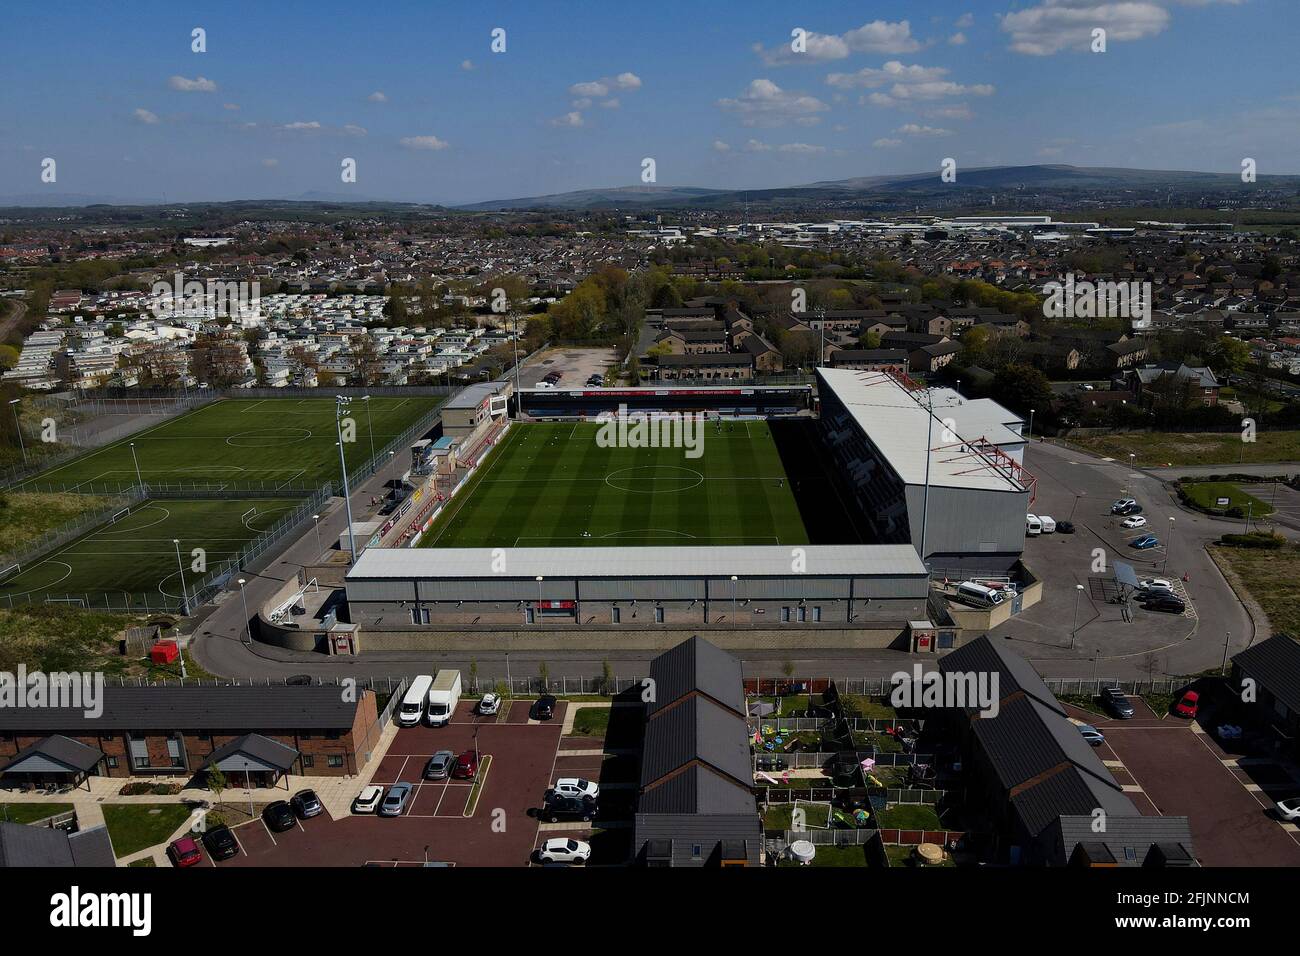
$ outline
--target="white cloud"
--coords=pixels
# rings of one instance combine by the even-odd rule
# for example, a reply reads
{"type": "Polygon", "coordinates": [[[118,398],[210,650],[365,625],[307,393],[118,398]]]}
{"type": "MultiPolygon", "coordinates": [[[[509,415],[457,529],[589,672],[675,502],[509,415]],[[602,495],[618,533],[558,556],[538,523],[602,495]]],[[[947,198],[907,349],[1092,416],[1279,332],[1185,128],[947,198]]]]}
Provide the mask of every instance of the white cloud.
{"type": "Polygon", "coordinates": [[[609,91],[609,87],[606,83],[599,81],[591,81],[573,84],[568,90],[571,95],[582,97],[590,97],[603,96],[607,95],[609,91]]]}
{"type": "Polygon", "coordinates": [[[571,105],[574,110],[583,110],[589,108],[592,104],[592,100],[587,97],[572,100],[571,105]]]}
{"type": "Polygon", "coordinates": [[[434,135],[423,135],[419,136],[405,137],[399,140],[399,144],[409,149],[435,151],[447,149],[450,144],[434,135]]]}
{"type": "Polygon", "coordinates": [[[935,107],[922,112],[924,116],[933,119],[953,119],[964,120],[971,119],[974,114],[966,103],[935,107]]]}
{"type": "Polygon", "coordinates": [[[342,130],[345,134],[353,136],[363,136],[367,135],[367,129],[361,126],[353,124],[347,124],[342,127],[342,130]]]}
{"type": "Polygon", "coordinates": [[[216,83],[200,75],[192,80],[178,75],[172,75],[168,82],[171,89],[183,92],[215,92],[218,88],[216,83]]]}
{"type": "Polygon", "coordinates": [[[140,123],[147,125],[155,125],[160,122],[159,118],[155,113],[143,108],[136,108],[133,113],[135,120],[140,123]]]}
{"type": "Polygon", "coordinates": [[[714,140],[712,144],[712,148],[715,152],[726,153],[731,151],[731,146],[727,143],[721,140],[714,140]]]}
{"type": "Polygon", "coordinates": [[[388,96],[382,91],[375,91],[366,98],[371,102],[376,103],[384,103],[388,102],[388,96]]]}
{"type": "MultiPolygon", "coordinates": [[[[1047,56],[1066,50],[1089,51],[1092,40],[1092,31],[1096,28],[1105,28],[1107,42],[1134,41],[1159,34],[1169,26],[1171,19],[1167,4],[1176,0],[1044,0],[1038,5],[1001,16],[1001,29],[1010,36],[1012,50],[1028,55],[1047,56]]],[[[1182,0],[1198,6],[1215,0],[1182,0]]],[[[1235,6],[1235,0],[1226,1],[1235,6]]]]}
{"type": "Polygon", "coordinates": [[[641,78],[630,72],[625,72],[618,75],[615,79],[614,86],[619,89],[624,90],[632,90],[639,89],[642,84],[641,78]]]}
{"type": "Polygon", "coordinates": [[[947,42],[951,45],[958,46],[963,45],[967,42],[967,38],[965,34],[961,32],[957,32],[949,37],[947,42]]]}
{"type": "Polygon", "coordinates": [[[471,59],[466,59],[461,62],[460,66],[462,70],[467,71],[472,71],[474,68],[474,64],[471,59]]]}
{"type": "Polygon", "coordinates": [[[612,77],[603,77],[598,80],[576,83],[569,87],[568,92],[573,96],[581,98],[593,98],[606,97],[613,90],[633,91],[639,89],[642,85],[641,79],[636,75],[630,72],[625,72],[612,77]]]}
{"type": "Polygon", "coordinates": [[[892,107],[916,101],[940,100],[964,96],[990,96],[997,90],[990,84],[962,84],[946,79],[948,72],[946,68],[904,64],[896,60],[887,62],[880,68],[864,68],[854,73],[831,73],[826,78],[827,84],[840,89],[869,89],[880,90],[888,86],[888,92],[873,92],[863,101],[877,106],[892,107]]]}
{"type": "Polygon", "coordinates": [[[940,67],[927,67],[919,65],[906,65],[896,60],[887,61],[881,68],[864,68],[854,73],[832,73],[827,76],[826,81],[828,85],[841,89],[870,88],[878,88],[894,83],[915,84],[939,80],[948,73],[947,69],[940,67]]]}
{"type": "Polygon", "coordinates": [[[601,101],[600,106],[607,109],[620,109],[621,103],[618,97],[613,97],[608,99],[601,101]]]}
{"type": "Polygon", "coordinates": [[[804,52],[796,53],[791,47],[792,40],[786,40],[768,50],[760,42],[753,45],[754,52],[766,63],[773,66],[815,62],[826,62],[845,58],[855,53],[896,54],[913,52],[921,48],[921,43],[912,36],[909,20],[892,22],[876,20],[840,35],[806,32],[804,52]]]}
{"type": "Polygon", "coordinates": [[[297,121],[280,126],[280,128],[287,131],[310,131],[322,129],[322,124],[317,121],[297,121]]]}
{"type": "Polygon", "coordinates": [[[239,104],[233,103],[226,103],[222,105],[224,110],[231,111],[239,111],[240,108],[239,104]]]}
{"type": "Polygon", "coordinates": [[[960,29],[966,29],[972,26],[975,21],[974,15],[970,13],[965,13],[954,22],[954,26],[960,29]]]}
{"type": "Polygon", "coordinates": [[[554,127],[569,128],[579,128],[586,125],[581,113],[575,110],[549,120],[549,125],[554,127]]]}
{"type": "Polygon", "coordinates": [[[744,152],[757,153],[777,152],[789,154],[815,155],[826,152],[826,147],[798,142],[774,145],[768,144],[755,139],[749,139],[743,147],[744,152]]]}
{"type": "Polygon", "coordinates": [[[940,137],[952,135],[952,131],[947,129],[909,123],[898,128],[895,132],[903,135],[915,137],[940,137]]]}
{"type": "Polygon", "coordinates": [[[745,126],[775,127],[793,123],[799,125],[813,125],[821,120],[816,114],[829,110],[829,106],[816,97],[785,91],[768,79],[754,79],[740,97],[718,100],[716,105],[724,111],[734,113],[745,126]]]}
{"type": "Polygon", "coordinates": [[[894,148],[902,145],[903,140],[894,138],[879,138],[872,143],[875,148],[894,148]]]}

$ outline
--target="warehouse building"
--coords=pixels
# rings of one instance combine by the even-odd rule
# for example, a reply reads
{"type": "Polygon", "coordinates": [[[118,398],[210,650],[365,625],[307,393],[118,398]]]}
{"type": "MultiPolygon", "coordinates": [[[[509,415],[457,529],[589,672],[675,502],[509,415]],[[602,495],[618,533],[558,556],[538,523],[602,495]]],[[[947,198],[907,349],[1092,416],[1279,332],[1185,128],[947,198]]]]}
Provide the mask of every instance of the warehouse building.
{"type": "Polygon", "coordinates": [[[970,573],[1007,574],[1023,551],[1025,515],[1033,498],[1033,479],[1022,467],[1024,439],[1018,417],[989,400],[970,401],[947,389],[925,390],[889,373],[844,369],[818,368],[821,436],[851,496],[880,543],[911,544],[932,571],[961,576],[970,573]]]}
{"type": "Polygon", "coordinates": [[[346,576],[349,619],[368,628],[386,629],[461,624],[647,626],[661,625],[786,626],[901,624],[927,618],[928,574],[911,545],[811,546],[796,547],[638,547],[471,549],[367,549],[346,576]]]}

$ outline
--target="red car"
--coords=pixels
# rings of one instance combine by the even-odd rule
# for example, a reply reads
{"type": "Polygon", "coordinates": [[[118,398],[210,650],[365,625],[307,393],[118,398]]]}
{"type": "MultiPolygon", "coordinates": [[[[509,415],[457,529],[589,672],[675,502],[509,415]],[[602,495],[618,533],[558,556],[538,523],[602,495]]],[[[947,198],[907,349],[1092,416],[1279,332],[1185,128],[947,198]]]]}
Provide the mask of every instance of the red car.
{"type": "Polygon", "coordinates": [[[199,864],[202,859],[202,853],[198,843],[195,839],[187,836],[179,838],[171,843],[168,850],[175,867],[189,867],[199,864]]]}
{"type": "Polygon", "coordinates": [[[1199,694],[1195,691],[1187,691],[1175,706],[1173,710],[1177,716],[1185,718],[1192,719],[1197,716],[1199,700],[1199,694]]]}
{"type": "Polygon", "coordinates": [[[478,754],[472,749],[459,754],[452,773],[452,778],[471,780],[475,778],[478,767],[478,754]]]}

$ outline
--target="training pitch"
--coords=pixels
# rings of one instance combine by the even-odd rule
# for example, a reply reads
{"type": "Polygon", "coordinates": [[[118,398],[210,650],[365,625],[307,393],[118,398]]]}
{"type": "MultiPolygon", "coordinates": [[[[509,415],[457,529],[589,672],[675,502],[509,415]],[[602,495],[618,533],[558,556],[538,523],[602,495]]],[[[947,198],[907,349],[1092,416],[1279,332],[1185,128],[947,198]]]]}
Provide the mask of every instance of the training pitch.
{"type": "Polygon", "coordinates": [[[420,541],[422,547],[645,546],[677,543],[686,546],[794,545],[810,543],[791,484],[766,421],[737,421],[703,424],[702,456],[688,459],[682,448],[610,448],[597,444],[597,424],[545,423],[515,425],[420,541]]]}
{"type": "MultiPolygon", "coordinates": [[[[20,486],[18,490],[35,490],[48,487],[70,491],[130,486],[137,483],[136,465],[145,483],[230,482],[234,488],[249,484],[292,488],[315,487],[339,476],[334,399],[226,399],[199,408],[91,452],[41,474],[20,486]]],[[[415,396],[406,398],[353,399],[349,413],[355,424],[355,440],[344,444],[349,469],[356,467],[442,403],[439,397],[415,396]]]]}
{"type": "Polygon", "coordinates": [[[224,499],[161,499],[138,503],[127,513],[5,577],[0,584],[0,605],[44,602],[47,598],[83,600],[87,606],[156,607],[182,599],[181,573],[174,539],[178,540],[186,590],[192,597],[195,585],[260,534],[269,530],[302,503],[297,499],[258,499],[235,501],[224,499]],[[201,559],[207,570],[196,570],[193,564],[201,559]]]}

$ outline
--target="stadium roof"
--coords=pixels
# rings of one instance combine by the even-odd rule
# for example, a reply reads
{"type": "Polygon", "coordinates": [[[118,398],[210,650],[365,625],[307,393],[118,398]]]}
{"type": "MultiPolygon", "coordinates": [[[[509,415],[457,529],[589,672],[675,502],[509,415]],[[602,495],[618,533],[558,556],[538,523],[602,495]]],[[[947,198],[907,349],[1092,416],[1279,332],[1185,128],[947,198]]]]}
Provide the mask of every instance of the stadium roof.
{"type": "MultiPolygon", "coordinates": [[[[883,372],[818,367],[818,374],[844,405],[858,426],[904,483],[918,486],[926,481],[927,447],[929,451],[929,483],[934,486],[1024,493],[1026,489],[1011,473],[1009,464],[999,464],[990,451],[978,451],[967,443],[985,436],[977,420],[965,421],[951,409],[937,406],[932,420],[928,408],[895,378],[883,372]],[[945,419],[949,434],[945,437],[945,419]]],[[[1008,411],[1003,421],[1016,419],[1008,411]]],[[[989,435],[991,444],[1000,443],[989,435]]]]}
{"type": "MultiPolygon", "coordinates": [[[[395,578],[533,578],[541,574],[544,578],[707,577],[793,577],[790,546],[654,546],[650,547],[470,548],[368,548],[347,575],[348,580],[395,578]],[[492,572],[502,549],[505,553],[506,574],[492,572]]],[[[800,546],[806,555],[805,571],[799,576],[869,576],[890,575],[921,576],[927,573],[912,544],[894,545],[800,546]]]]}

